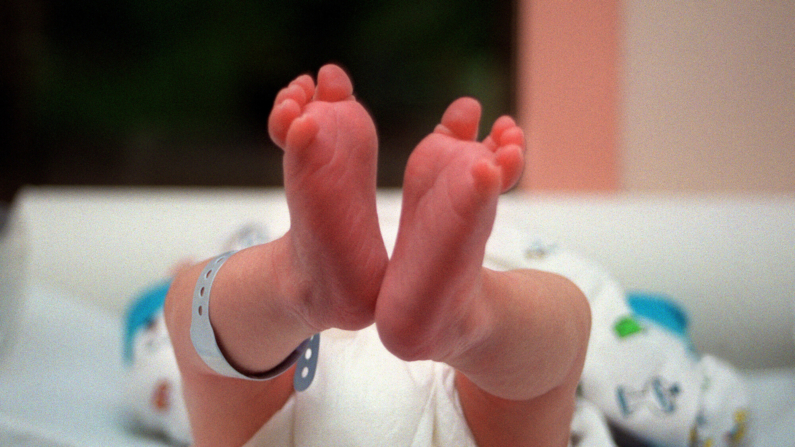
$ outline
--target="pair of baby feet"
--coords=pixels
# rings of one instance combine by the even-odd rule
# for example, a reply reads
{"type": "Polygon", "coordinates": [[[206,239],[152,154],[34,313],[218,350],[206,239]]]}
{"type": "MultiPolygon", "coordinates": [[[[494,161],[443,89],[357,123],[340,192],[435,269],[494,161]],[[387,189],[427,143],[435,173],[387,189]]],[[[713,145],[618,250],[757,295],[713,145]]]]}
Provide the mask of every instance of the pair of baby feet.
{"type": "Polygon", "coordinates": [[[403,359],[442,359],[488,313],[480,289],[484,249],[494,221],[498,196],[518,182],[524,163],[524,137],[520,128],[507,116],[497,119],[485,140],[476,141],[481,111],[479,103],[471,98],[459,98],[447,108],[435,130],[418,144],[409,159],[404,178],[402,211],[397,239],[391,259],[387,256],[376,213],[377,136],[373,121],[363,106],[354,99],[352,83],[346,73],[334,64],[321,67],[316,82],[308,75],[299,76],[277,95],[268,125],[272,140],[284,150],[284,186],[292,223],[288,236],[295,268],[309,287],[296,304],[306,322],[318,330],[334,327],[353,330],[362,328],[375,321],[385,346],[403,359]]]}

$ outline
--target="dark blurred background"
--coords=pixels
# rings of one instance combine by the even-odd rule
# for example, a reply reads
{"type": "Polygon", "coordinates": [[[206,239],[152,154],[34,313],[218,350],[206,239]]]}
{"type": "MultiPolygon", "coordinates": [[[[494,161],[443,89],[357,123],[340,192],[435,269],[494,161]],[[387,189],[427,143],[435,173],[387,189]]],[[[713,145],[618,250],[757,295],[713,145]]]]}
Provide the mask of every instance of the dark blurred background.
{"type": "Polygon", "coordinates": [[[374,115],[381,140],[379,186],[400,186],[407,156],[416,143],[433,128],[447,104],[461,95],[473,95],[482,102],[486,122],[513,110],[513,6],[511,1],[469,0],[423,0],[419,2],[358,0],[327,1],[219,0],[2,0],[0,6],[0,201],[8,201],[22,184],[113,185],[269,186],[281,184],[281,152],[268,140],[266,122],[276,92],[299,73],[313,73],[327,61],[339,62],[352,76],[357,96],[374,115]]]}

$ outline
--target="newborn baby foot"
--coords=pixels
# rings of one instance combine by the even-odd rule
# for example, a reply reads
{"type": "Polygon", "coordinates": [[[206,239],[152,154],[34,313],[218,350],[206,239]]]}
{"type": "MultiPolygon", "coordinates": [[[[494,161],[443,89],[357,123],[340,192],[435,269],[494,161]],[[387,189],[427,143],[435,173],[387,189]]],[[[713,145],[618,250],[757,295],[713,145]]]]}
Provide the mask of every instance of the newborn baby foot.
{"type": "Polygon", "coordinates": [[[479,103],[471,98],[461,98],[449,106],[436,129],[419,144],[410,157],[404,179],[403,206],[395,248],[383,282],[376,309],[376,320],[382,340],[387,348],[399,357],[407,360],[430,359],[444,361],[459,354],[479,338],[479,328],[489,327],[490,311],[480,301],[482,265],[486,242],[492,229],[499,195],[514,185],[520,177],[524,162],[524,139],[522,131],[510,117],[502,117],[495,122],[489,135],[481,143],[476,140],[481,110],[479,103]]]}
{"type": "Polygon", "coordinates": [[[376,299],[388,259],[378,223],[375,198],[377,159],[377,139],[375,126],[363,106],[355,100],[351,81],[341,68],[327,64],[319,70],[316,83],[307,75],[298,77],[278,94],[269,121],[269,131],[272,138],[284,151],[284,185],[291,218],[291,229],[285,237],[289,239],[292,261],[298,276],[294,283],[299,287],[297,308],[308,324],[320,330],[332,327],[359,329],[372,323],[376,299]]]}

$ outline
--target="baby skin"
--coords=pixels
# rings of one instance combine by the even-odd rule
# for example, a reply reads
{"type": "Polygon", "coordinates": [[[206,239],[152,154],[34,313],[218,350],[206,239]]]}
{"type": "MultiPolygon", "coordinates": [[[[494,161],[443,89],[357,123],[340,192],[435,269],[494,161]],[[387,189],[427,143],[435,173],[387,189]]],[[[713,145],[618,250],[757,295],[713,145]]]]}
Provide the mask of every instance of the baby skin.
{"type": "MultiPolygon", "coordinates": [[[[300,76],[278,94],[269,121],[270,136],[284,151],[285,190],[292,228],[280,239],[235,253],[217,274],[212,291],[212,322],[218,342],[229,362],[242,372],[261,372],[278,365],[303,339],[328,328],[358,330],[375,323],[384,346],[403,361],[427,359],[444,362],[456,369],[456,385],[468,425],[479,446],[566,446],[590,328],[590,311],[585,297],[572,283],[557,275],[527,270],[497,272],[482,268],[485,246],[495,218],[498,196],[519,181],[524,161],[524,135],[509,116],[498,119],[485,139],[477,141],[481,105],[467,97],[451,103],[435,130],[420,143],[410,157],[405,174],[402,214],[392,259],[388,258],[375,213],[377,142],[375,126],[364,108],[354,99],[351,79],[337,66],[322,66],[315,82],[310,76],[300,76]]],[[[182,271],[175,279],[166,301],[166,318],[180,369],[194,439],[196,446],[241,446],[287,402],[292,391],[292,371],[264,383],[220,377],[206,366],[193,347],[189,335],[192,293],[203,263],[182,271]]]]}

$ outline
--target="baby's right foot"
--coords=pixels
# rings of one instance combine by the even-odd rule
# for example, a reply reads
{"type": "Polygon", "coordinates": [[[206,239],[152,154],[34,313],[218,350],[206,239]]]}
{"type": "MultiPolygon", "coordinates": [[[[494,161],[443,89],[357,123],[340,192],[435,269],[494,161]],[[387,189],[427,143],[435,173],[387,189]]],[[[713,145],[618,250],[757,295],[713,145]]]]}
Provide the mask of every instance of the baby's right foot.
{"type": "Polygon", "coordinates": [[[481,106],[473,99],[461,98],[449,106],[436,130],[419,144],[410,157],[404,178],[403,205],[396,244],[378,299],[376,317],[379,333],[386,347],[399,357],[409,360],[429,359],[447,362],[478,341],[479,331],[490,328],[489,303],[484,302],[481,291],[482,265],[485,248],[494,221],[498,196],[516,183],[520,177],[523,165],[524,138],[521,130],[510,117],[502,117],[495,122],[489,136],[482,142],[476,141],[481,106]]]}
{"type": "Polygon", "coordinates": [[[377,295],[388,260],[377,217],[375,196],[377,160],[377,139],[375,127],[368,113],[353,97],[353,87],[347,75],[338,66],[326,65],[319,70],[317,84],[307,75],[299,77],[279,93],[269,120],[269,131],[273,140],[284,150],[284,185],[291,218],[291,228],[285,237],[289,241],[295,284],[298,288],[296,308],[308,324],[318,331],[328,328],[359,329],[372,323],[377,295]]]}

